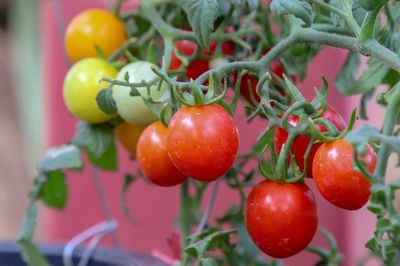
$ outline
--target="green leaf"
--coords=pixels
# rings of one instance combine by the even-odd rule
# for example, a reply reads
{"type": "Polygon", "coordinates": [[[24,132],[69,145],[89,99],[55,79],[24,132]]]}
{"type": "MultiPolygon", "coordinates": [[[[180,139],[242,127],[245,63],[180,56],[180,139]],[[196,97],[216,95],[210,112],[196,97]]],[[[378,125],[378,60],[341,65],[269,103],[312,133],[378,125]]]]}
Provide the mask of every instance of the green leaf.
{"type": "Polygon", "coordinates": [[[21,249],[21,254],[23,259],[28,265],[33,266],[49,266],[49,264],[46,260],[44,256],[41,254],[37,248],[31,241],[22,239],[22,240],[17,241],[21,249]]]}
{"type": "Polygon", "coordinates": [[[222,230],[221,228],[213,227],[209,228],[198,235],[194,235],[190,237],[192,243],[185,250],[185,252],[193,256],[198,258],[200,261],[204,257],[207,251],[219,249],[225,249],[234,248],[230,242],[230,234],[236,233],[236,230],[222,230]]]}
{"type": "Polygon", "coordinates": [[[380,7],[385,4],[389,0],[357,0],[357,1],[360,5],[360,6],[369,11],[373,10],[380,7]]]}
{"type": "Polygon", "coordinates": [[[378,129],[372,126],[368,125],[363,125],[362,127],[349,133],[345,138],[348,142],[352,143],[359,152],[363,152],[365,150],[365,146],[369,140],[376,140],[384,142],[388,144],[391,148],[395,152],[400,155],[400,138],[393,136],[389,136],[381,134],[378,129]]]}
{"type": "Polygon", "coordinates": [[[217,0],[187,0],[183,7],[187,15],[189,22],[198,42],[203,49],[208,49],[210,42],[211,33],[214,27],[214,23],[218,16],[219,8],[217,0]]]}
{"type": "Polygon", "coordinates": [[[95,155],[95,154],[88,150],[87,152],[90,162],[94,165],[100,168],[105,170],[109,170],[114,171],[112,170],[117,170],[118,166],[117,150],[116,149],[115,141],[113,141],[108,147],[108,148],[100,157],[95,155]]]}
{"type": "Polygon", "coordinates": [[[37,204],[36,202],[33,198],[29,203],[28,207],[26,208],[21,228],[20,233],[19,239],[30,240],[33,238],[34,232],[36,227],[37,211],[37,204]]]}
{"type": "Polygon", "coordinates": [[[339,89],[342,94],[347,96],[362,93],[366,93],[373,89],[382,83],[383,80],[388,72],[389,67],[385,65],[381,62],[375,59],[371,58],[368,61],[368,67],[363,73],[361,77],[352,84],[348,83],[349,84],[341,83],[339,89]]]}
{"type": "Polygon", "coordinates": [[[97,94],[96,99],[97,104],[100,109],[100,110],[109,115],[112,115],[117,113],[117,106],[115,101],[113,97],[112,96],[112,90],[109,88],[105,88],[107,89],[103,89],[97,94]]]}
{"type": "Polygon", "coordinates": [[[358,53],[353,52],[349,52],[343,67],[337,76],[335,80],[335,83],[340,92],[344,94],[355,82],[356,75],[360,65],[360,58],[358,53]]]}
{"type": "Polygon", "coordinates": [[[76,169],[82,167],[82,162],[79,149],[74,145],[64,145],[57,147],[49,148],[46,152],[43,160],[38,163],[38,168],[40,172],[45,172],[57,170],[62,169],[76,169]]]}
{"type": "Polygon", "coordinates": [[[203,266],[218,266],[218,263],[213,259],[209,257],[207,258],[202,258],[200,261],[200,265],[203,266]]]}
{"type": "Polygon", "coordinates": [[[110,125],[106,124],[98,124],[94,125],[90,124],[80,121],[77,126],[77,131],[72,142],[78,146],[78,147],[86,149],[92,153],[94,157],[100,158],[107,152],[109,148],[114,142],[114,136],[113,129],[110,125]]]}
{"type": "Polygon", "coordinates": [[[46,181],[42,185],[38,197],[40,199],[47,205],[54,208],[60,209],[64,208],[67,202],[68,196],[68,189],[67,185],[65,181],[65,174],[60,171],[54,171],[45,173],[46,177],[46,181]]]}
{"type": "Polygon", "coordinates": [[[270,5],[271,11],[280,15],[293,15],[297,17],[305,22],[305,26],[309,27],[312,23],[313,19],[312,9],[310,4],[309,3],[298,0],[273,0],[270,5]]]}

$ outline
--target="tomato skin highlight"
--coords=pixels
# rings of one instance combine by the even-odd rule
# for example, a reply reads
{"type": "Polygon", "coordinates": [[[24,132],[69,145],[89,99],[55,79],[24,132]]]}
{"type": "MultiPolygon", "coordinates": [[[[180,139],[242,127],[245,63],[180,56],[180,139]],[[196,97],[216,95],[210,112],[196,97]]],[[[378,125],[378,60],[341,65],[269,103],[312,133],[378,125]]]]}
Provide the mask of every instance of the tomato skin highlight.
{"type": "MultiPolygon", "coordinates": [[[[341,139],[328,143],[324,143],[318,150],[315,155],[313,165],[313,174],[315,183],[322,196],[329,202],[338,207],[349,210],[356,210],[364,206],[368,201],[371,193],[370,191],[371,183],[366,177],[359,172],[354,170],[352,165],[353,159],[353,146],[345,140],[341,139]]],[[[366,164],[368,172],[373,173],[377,162],[377,156],[371,147],[367,144],[366,153],[362,158],[366,164]]]]}
{"type": "Polygon", "coordinates": [[[72,62],[76,62],[84,58],[93,57],[97,57],[97,53],[95,48],[96,44],[107,57],[111,55],[116,50],[120,48],[127,39],[127,35],[123,23],[118,18],[108,11],[101,9],[88,9],[76,15],[71,21],[66,29],[65,38],[65,46],[68,56],[72,62]]]}
{"type": "MultiPolygon", "coordinates": [[[[296,160],[297,164],[300,168],[302,172],[304,169],[304,156],[306,152],[308,146],[310,142],[310,137],[303,135],[298,135],[293,142],[292,147],[296,160]]],[[[337,127],[339,131],[343,131],[346,127],[346,123],[343,118],[336,110],[329,106],[326,111],[322,116],[331,122],[337,127]]],[[[279,154],[283,146],[286,142],[288,137],[288,133],[284,129],[277,127],[274,132],[274,146],[277,154],[279,154]]],[[[316,143],[312,146],[307,162],[307,173],[306,177],[313,178],[312,170],[312,166],[315,154],[322,143],[316,143]]],[[[288,119],[288,123],[297,128],[300,119],[298,116],[290,115],[288,119]]],[[[320,124],[316,124],[317,128],[322,132],[326,132],[327,131],[326,127],[320,124]]]]}
{"type": "Polygon", "coordinates": [[[63,86],[63,98],[68,110],[76,117],[89,123],[100,123],[105,122],[115,117],[108,115],[101,111],[97,105],[96,98],[99,91],[104,88],[104,85],[99,82],[102,78],[115,78],[117,71],[110,63],[98,58],[86,58],[73,65],[68,72],[65,78],[63,86]]]}
{"type": "Polygon", "coordinates": [[[139,125],[131,124],[124,122],[126,123],[122,123],[116,127],[115,131],[115,135],[126,151],[128,151],[131,156],[136,156],[136,150],[138,141],[140,136],[147,126],[145,125],[139,125]]]}
{"type": "Polygon", "coordinates": [[[317,228],[318,223],[316,203],[312,192],[307,185],[299,183],[281,183],[265,180],[256,185],[250,193],[247,200],[245,212],[245,222],[248,233],[258,248],[268,255],[275,258],[285,258],[296,254],[306,248],[313,238],[317,228]]]}
{"type": "Polygon", "coordinates": [[[217,105],[207,105],[209,106],[192,107],[186,106],[177,111],[172,118],[169,125],[168,146],[168,153],[176,167],[183,173],[190,177],[200,181],[209,182],[213,181],[224,175],[231,167],[237,155],[239,143],[238,132],[235,124],[228,111],[217,105]]]}
{"type": "Polygon", "coordinates": [[[181,183],[188,178],[175,167],[167,153],[167,141],[168,129],[164,127],[160,121],[157,121],[148,126],[140,136],[137,146],[137,159],[138,167],[147,178],[154,184],[165,187],[177,185],[181,183]]]}

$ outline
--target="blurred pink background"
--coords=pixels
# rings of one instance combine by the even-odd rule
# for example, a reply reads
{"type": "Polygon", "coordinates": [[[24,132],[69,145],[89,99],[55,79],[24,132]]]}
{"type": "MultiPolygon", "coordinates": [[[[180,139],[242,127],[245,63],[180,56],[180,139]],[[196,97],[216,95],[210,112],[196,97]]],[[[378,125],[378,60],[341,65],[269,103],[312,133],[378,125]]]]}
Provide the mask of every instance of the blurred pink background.
{"type": "MultiPolygon", "coordinates": [[[[118,234],[121,240],[123,248],[150,253],[155,250],[171,255],[166,240],[174,230],[173,224],[178,212],[179,200],[179,188],[161,188],[150,185],[141,180],[137,181],[129,190],[128,201],[133,217],[139,224],[131,225],[123,215],[119,202],[119,195],[125,173],[134,171],[136,166],[129,158],[127,153],[119,146],[120,169],[117,174],[102,172],[101,176],[107,190],[107,196],[112,206],[112,211],[119,223],[118,234]]],[[[56,21],[56,17],[52,1],[41,1],[41,47],[44,58],[44,69],[46,104],[46,146],[61,145],[73,137],[76,120],[67,112],[62,99],[62,88],[63,80],[68,68],[64,55],[64,47],[56,21]]],[[[39,224],[41,228],[41,239],[58,242],[64,242],[89,227],[101,221],[103,217],[89,167],[82,173],[68,173],[69,193],[69,204],[63,212],[43,210],[39,224]]],[[[346,259],[344,265],[355,265],[359,258],[367,253],[363,245],[372,234],[375,221],[373,217],[365,208],[354,212],[340,210],[322,200],[314,185],[307,180],[318,200],[319,224],[330,231],[337,239],[340,251],[344,253],[346,259]]],[[[354,107],[358,106],[358,97],[343,99],[334,87],[334,78],[344,62],[346,51],[330,48],[322,51],[311,64],[308,77],[301,86],[304,93],[310,99],[313,95],[313,88],[321,86],[321,76],[325,75],[331,87],[328,100],[347,120],[354,107]]],[[[248,125],[240,107],[236,116],[240,134],[240,151],[247,151],[266,125],[264,120],[248,125]]],[[[104,7],[105,1],[86,1],[70,0],[61,2],[66,23],[81,10],[94,7],[104,7]]],[[[223,186],[218,194],[212,216],[219,216],[228,207],[239,200],[237,193],[223,186]]],[[[285,261],[286,265],[311,265],[316,262],[317,257],[306,252],[303,252],[285,261]]],[[[382,118],[380,109],[371,104],[374,124],[379,126],[382,118]]],[[[318,232],[312,244],[326,246],[326,240],[318,232]]],[[[137,1],[125,1],[124,9],[134,8],[137,1]]],[[[111,243],[108,238],[106,243],[111,243]]]]}

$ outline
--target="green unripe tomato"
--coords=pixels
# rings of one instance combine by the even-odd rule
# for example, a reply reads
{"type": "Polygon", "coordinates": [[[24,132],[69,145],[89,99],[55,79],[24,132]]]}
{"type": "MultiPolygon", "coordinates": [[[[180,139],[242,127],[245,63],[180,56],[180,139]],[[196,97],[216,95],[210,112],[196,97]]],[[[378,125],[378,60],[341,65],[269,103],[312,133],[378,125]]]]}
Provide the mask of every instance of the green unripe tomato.
{"type": "Polygon", "coordinates": [[[65,78],[63,88],[63,98],[68,110],[76,117],[89,123],[101,123],[110,120],[113,116],[108,115],[101,111],[98,106],[96,101],[96,97],[99,91],[107,85],[99,82],[102,78],[115,78],[117,71],[110,63],[98,58],[88,58],[79,61],[71,67],[65,78]]]}
{"type": "MultiPolygon", "coordinates": [[[[113,87],[113,97],[116,102],[119,115],[126,121],[133,124],[140,124],[144,125],[152,123],[153,121],[157,120],[157,116],[148,108],[143,100],[141,96],[130,96],[131,87],[117,85],[113,87]]],[[[129,83],[139,83],[143,81],[149,82],[158,77],[151,69],[151,67],[158,67],[155,65],[145,61],[137,61],[124,66],[119,72],[116,79],[121,81],[125,81],[125,76],[128,71],[129,77],[129,83]]],[[[156,84],[150,87],[150,95],[154,101],[158,99],[165,93],[168,93],[167,84],[163,83],[159,91],[156,84]]],[[[138,87],[136,88],[143,97],[147,98],[149,97],[148,92],[146,87],[138,87]]]]}

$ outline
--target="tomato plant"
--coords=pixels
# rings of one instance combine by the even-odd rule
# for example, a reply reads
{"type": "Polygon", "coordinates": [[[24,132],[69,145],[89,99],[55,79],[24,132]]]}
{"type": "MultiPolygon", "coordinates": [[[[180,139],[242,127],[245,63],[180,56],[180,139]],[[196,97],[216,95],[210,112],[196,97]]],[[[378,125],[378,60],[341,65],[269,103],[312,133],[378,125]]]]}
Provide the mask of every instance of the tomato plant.
{"type": "Polygon", "coordinates": [[[101,59],[95,58],[88,58],[81,61],[72,66],[72,67],[68,72],[65,78],[63,88],[63,93],[64,101],[69,111],[78,118],[90,123],[101,123],[109,120],[113,117],[106,114],[101,111],[97,105],[96,100],[97,93],[105,86],[98,82],[105,77],[113,78],[117,75],[117,71],[107,62],[101,59]]]}
{"type": "MultiPolygon", "coordinates": [[[[116,0],[113,11],[87,10],[72,20],[66,32],[66,52],[72,61],[77,61],[66,75],[63,92],[67,109],[79,119],[75,134],[67,144],[49,149],[39,163],[19,241],[23,256],[28,265],[48,266],[32,242],[38,202],[60,209],[65,208],[68,198],[65,169],[80,171],[89,163],[96,177],[96,168],[117,171],[118,160],[115,144],[115,135],[133,156],[136,145],[137,157],[130,156],[141,172],[127,172],[121,189],[123,202],[133,180],[145,177],[158,186],[179,185],[181,198],[177,225],[180,230],[181,244],[174,240],[174,253],[180,265],[278,265],[277,261],[258,256],[259,250],[275,258],[286,258],[302,251],[316,254],[319,258],[315,265],[341,265],[343,258],[333,236],[322,229],[329,243],[328,247],[308,246],[318,228],[325,224],[317,221],[317,203],[305,182],[314,183],[324,198],[339,208],[355,210],[369,203],[368,209],[376,218],[375,230],[365,245],[382,265],[398,265],[400,250],[399,214],[395,200],[400,184],[390,180],[387,173],[389,156],[400,154],[399,126],[400,122],[400,61],[399,32],[400,2],[384,0],[327,1],[313,0],[280,0],[264,1],[226,0],[140,1],[138,10],[121,11],[122,0],[116,0]],[[328,106],[330,83],[322,76],[323,86],[315,89],[314,99],[305,99],[296,81],[325,68],[309,70],[309,64],[326,45],[346,50],[342,67],[334,79],[336,88],[344,97],[359,95],[360,107],[354,108],[347,125],[340,114],[328,106]],[[239,200],[212,221],[211,216],[220,183],[239,194],[239,200]],[[253,147],[242,147],[244,153],[238,154],[239,138],[234,120],[235,116],[250,123],[257,117],[264,118],[265,128],[254,127],[260,137],[252,139],[246,134],[250,127],[243,125],[242,134],[253,147]],[[369,101],[374,98],[385,113],[379,128],[367,123],[355,129],[356,118],[368,120],[368,115],[377,115],[369,101]],[[250,103],[243,106],[239,104],[240,95],[250,103]],[[267,180],[257,184],[256,178],[261,175],[267,180]],[[86,153],[88,160],[82,160],[81,152],[86,153]],[[265,89],[257,96],[256,87],[265,89]],[[360,55],[368,61],[361,65],[360,55]],[[139,138],[140,131],[149,124],[139,138]]],[[[103,209],[107,209],[99,179],[95,177],[103,209]]],[[[340,106],[350,107],[355,101],[343,98],[340,106]]],[[[334,64],[323,55],[318,64],[334,64]]]]}
{"type": "Polygon", "coordinates": [[[312,240],[316,231],[318,222],[317,213],[317,206],[312,192],[307,185],[298,183],[283,183],[273,182],[265,180],[256,185],[249,194],[246,205],[245,218],[246,227],[254,243],[266,254],[276,258],[285,258],[293,255],[303,250],[312,240]]]}
{"type": "MultiPolygon", "coordinates": [[[[165,83],[163,83],[159,89],[156,84],[150,86],[148,91],[147,86],[137,87],[135,88],[141,95],[130,96],[131,88],[127,86],[119,85],[114,86],[113,90],[113,94],[118,110],[119,115],[126,121],[133,124],[139,124],[144,125],[149,124],[157,119],[157,117],[149,108],[145,103],[142,97],[155,100],[155,101],[167,92],[165,83]]],[[[151,63],[143,61],[136,61],[125,66],[119,71],[116,80],[123,81],[125,80],[126,75],[128,75],[130,83],[141,83],[142,81],[149,82],[156,80],[158,76],[150,69],[157,66],[151,63]]]]}
{"type": "Polygon", "coordinates": [[[138,141],[140,136],[146,127],[148,125],[140,125],[130,124],[125,122],[117,126],[115,130],[115,134],[117,138],[122,145],[129,154],[133,156],[136,156],[136,150],[138,141]]]}
{"type": "Polygon", "coordinates": [[[176,168],[169,157],[167,150],[167,143],[168,129],[160,123],[162,122],[157,121],[148,126],[140,136],[137,146],[137,158],[138,166],[145,176],[153,183],[159,186],[173,186],[182,183],[187,177],[176,168]]]}
{"type": "Polygon", "coordinates": [[[82,12],[75,16],[68,25],[65,35],[65,47],[69,57],[72,62],[76,62],[84,58],[93,57],[97,57],[96,46],[103,52],[105,56],[109,56],[123,45],[123,44],[127,39],[125,28],[122,22],[118,18],[108,11],[100,9],[90,9],[82,12]]]}
{"type": "MultiPolygon", "coordinates": [[[[307,150],[307,148],[310,142],[310,138],[305,135],[300,135],[295,138],[292,145],[292,149],[296,159],[296,163],[300,168],[302,172],[304,169],[304,156],[307,150]]],[[[346,123],[340,114],[336,110],[331,107],[330,106],[322,116],[332,123],[339,131],[343,131],[346,127],[346,123]]],[[[286,142],[288,138],[288,133],[284,129],[277,127],[274,133],[274,144],[276,152],[279,154],[283,146],[286,142]]],[[[311,148],[309,156],[307,160],[307,177],[313,177],[312,169],[312,165],[314,158],[316,152],[318,148],[323,143],[315,143],[311,148]]],[[[297,127],[300,119],[299,117],[291,114],[288,118],[288,122],[292,127],[297,127]]],[[[327,128],[321,124],[316,124],[317,128],[322,132],[326,132],[327,128]]]]}
{"type": "Polygon", "coordinates": [[[191,107],[184,107],[177,111],[172,118],[169,125],[168,144],[167,143],[168,153],[175,166],[185,174],[197,180],[208,182],[213,181],[222,176],[230,169],[237,155],[239,143],[238,132],[233,119],[227,111],[218,105],[209,105],[211,106],[191,107]]]}
{"type": "MultiPolygon", "coordinates": [[[[331,203],[343,209],[354,210],[361,208],[366,204],[370,196],[371,183],[368,178],[358,171],[354,170],[352,163],[353,161],[353,149],[352,145],[344,140],[337,140],[332,142],[322,144],[318,149],[315,155],[312,169],[315,183],[322,196],[331,203]]],[[[375,170],[377,159],[376,154],[368,144],[366,147],[366,154],[361,158],[366,165],[366,169],[371,173],[375,170]]]]}

